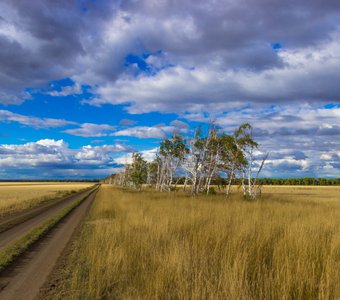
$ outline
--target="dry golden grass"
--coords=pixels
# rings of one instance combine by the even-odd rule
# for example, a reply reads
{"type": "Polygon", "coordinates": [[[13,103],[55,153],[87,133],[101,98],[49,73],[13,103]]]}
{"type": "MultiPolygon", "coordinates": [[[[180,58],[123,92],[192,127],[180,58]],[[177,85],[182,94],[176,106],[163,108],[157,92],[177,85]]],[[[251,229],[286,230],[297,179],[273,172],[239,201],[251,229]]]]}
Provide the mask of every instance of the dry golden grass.
{"type": "Polygon", "coordinates": [[[6,214],[22,210],[39,204],[70,193],[74,191],[78,191],[94,184],[92,183],[71,183],[50,182],[46,183],[28,182],[7,182],[9,183],[2,182],[0,185],[0,217],[6,214]]]}
{"type": "Polygon", "coordinates": [[[340,205],[335,200],[339,200],[339,187],[332,188],[266,187],[263,199],[256,202],[241,201],[237,195],[227,200],[222,196],[191,198],[179,193],[170,194],[149,192],[131,192],[102,185],[81,236],[77,241],[67,269],[62,287],[53,298],[88,299],[340,299],[340,205]],[[319,194],[324,197],[333,201],[316,200],[319,194]],[[312,202],[307,201],[309,197],[313,198],[312,202]]]}
{"type": "Polygon", "coordinates": [[[264,194],[277,196],[281,200],[290,200],[295,201],[293,200],[306,201],[311,202],[311,201],[320,203],[320,201],[324,202],[333,201],[340,201],[340,186],[266,186],[262,189],[264,194]]]}

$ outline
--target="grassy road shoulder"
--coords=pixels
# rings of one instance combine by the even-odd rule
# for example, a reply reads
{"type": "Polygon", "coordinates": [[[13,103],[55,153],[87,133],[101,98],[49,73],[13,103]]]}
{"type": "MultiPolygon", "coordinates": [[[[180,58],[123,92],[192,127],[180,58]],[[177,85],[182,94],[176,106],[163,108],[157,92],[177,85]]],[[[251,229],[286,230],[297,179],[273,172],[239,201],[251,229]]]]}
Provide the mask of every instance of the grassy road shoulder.
{"type": "Polygon", "coordinates": [[[16,258],[25,252],[28,248],[45,235],[59,222],[88,197],[93,191],[92,190],[85,194],[81,196],[75,201],[68,206],[63,209],[52,217],[39,226],[34,229],[27,234],[4,249],[0,253],[0,272],[10,265],[16,258]]]}
{"type": "Polygon", "coordinates": [[[16,183],[6,184],[2,183],[0,186],[0,219],[17,212],[29,209],[49,202],[54,201],[81,191],[91,187],[93,183],[22,183],[16,183]]]}

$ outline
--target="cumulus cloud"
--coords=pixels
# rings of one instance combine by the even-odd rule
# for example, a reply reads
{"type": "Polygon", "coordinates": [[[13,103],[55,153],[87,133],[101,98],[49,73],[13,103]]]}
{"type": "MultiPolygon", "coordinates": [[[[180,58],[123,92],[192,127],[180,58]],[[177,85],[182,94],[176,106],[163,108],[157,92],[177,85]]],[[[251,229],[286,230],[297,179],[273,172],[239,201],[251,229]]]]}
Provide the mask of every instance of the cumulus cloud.
{"type": "Polygon", "coordinates": [[[67,144],[62,140],[57,140],[46,139],[35,142],[31,142],[21,145],[5,145],[0,145],[0,166],[8,169],[13,168],[19,168],[40,167],[57,166],[61,167],[73,162],[70,155],[72,151],[69,149],[67,144]]]}
{"type": "MultiPolygon", "coordinates": [[[[159,148],[154,148],[147,150],[139,151],[139,153],[141,153],[144,159],[148,162],[149,162],[153,161],[156,156],[157,152],[158,152],[159,148]]],[[[132,163],[132,153],[129,153],[118,157],[114,160],[116,163],[121,165],[128,164],[132,163]]]]}
{"type": "MultiPolygon", "coordinates": [[[[322,107],[316,107],[308,105],[297,105],[295,106],[272,106],[270,109],[266,108],[247,108],[227,113],[215,114],[216,121],[215,122],[223,131],[232,132],[242,123],[248,122],[254,127],[253,136],[259,142],[261,151],[268,151],[270,154],[265,168],[268,172],[268,176],[298,176],[303,173],[315,176],[338,176],[339,172],[338,166],[336,165],[337,157],[340,147],[340,133],[339,128],[340,108],[336,106],[328,108],[322,107]],[[326,165],[332,166],[332,172],[329,168],[324,169],[326,165]]],[[[183,114],[191,121],[209,122],[211,120],[202,114],[183,114]]]]}
{"type": "Polygon", "coordinates": [[[327,161],[335,161],[340,160],[340,151],[334,151],[330,152],[323,152],[320,156],[321,159],[327,161]]]}
{"type": "MultiPolygon", "coordinates": [[[[339,171],[338,154],[340,136],[339,107],[324,108],[325,103],[339,104],[340,56],[340,1],[305,0],[301,1],[228,0],[206,1],[201,0],[165,1],[99,1],[5,0],[0,2],[0,105],[20,104],[32,97],[32,91],[59,97],[78,95],[88,104],[97,106],[122,104],[131,115],[153,112],[176,112],[181,120],[208,122],[215,117],[220,128],[230,131],[243,122],[250,122],[255,128],[254,135],[273,156],[268,164],[274,168],[306,171],[311,170],[321,174],[335,174],[339,171]],[[75,84],[50,90],[50,82],[69,77],[75,84]],[[83,95],[84,85],[90,96],[83,95]]],[[[175,120],[168,125],[138,126],[129,119],[121,120],[120,127],[107,124],[80,123],[59,119],[33,117],[0,110],[0,122],[14,122],[35,128],[55,128],[69,126],[64,133],[85,137],[121,136],[145,138],[162,138],[177,130],[185,134],[190,128],[182,121],[175,120]]],[[[83,148],[78,157],[89,162],[97,160],[100,150],[92,148],[83,148]]],[[[25,147],[30,150],[37,148],[48,153],[61,149],[73,152],[66,146],[46,146],[36,143],[25,147]]],[[[1,147],[3,152],[24,150],[1,147]]]]}
{"type": "Polygon", "coordinates": [[[306,172],[309,176],[318,177],[316,173],[313,165],[310,160],[302,159],[301,160],[290,158],[282,158],[280,159],[274,159],[276,160],[269,159],[266,161],[265,166],[261,175],[267,177],[298,177],[305,176],[306,172]]]}
{"type": "MultiPolygon", "coordinates": [[[[49,81],[67,77],[73,78],[78,85],[50,93],[57,96],[80,92],[80,84],[92,86],[95,96],[90,104],[99,105],[106,103],[133,103],[129,110],[133,113],[155,111],[205,110],[223,108],[227,110],[240,104],[276,101],[284,103],[291,101],[336,101],[339,97],[337,90],[339,59],[339,22],[340,8],[337,1],[279,1],[247,0],[235,1],[229,0],[207,1],[118,1],[35,1],[31,3],[5,0],[0,3],[0,103],[20,103],[30,95],[24,94],[27,87],[46,87],[49,81]],[[142,53],[150,53],[143,59],[151,73],[141,71],[137,73],[125,64],[127,56],[131,54],[143,57],[142,53]],[[272,44],[279,45],[274,50],[272,44]]],[[[133,67],[142,69],[136,62],[133,67]]]]}
{"type": "MultiPolygon", "coordinates": [[[[316,134],[321,136],[340,135],[339,127],[340,109],[339,107],[326,108],[324,107],[316,107],[308,105],[282,106],[273,106],[269,109],[248,108],[223,114],[216,114],[216,123],[226,130],[231,130],[237,126],[241,122],[247,122],[253,124],[256,129],[262,130],[262,134],[277,134],[281,136],[290,135],[303,135],[316,134]]],[[[187,114],[186,117],[191,120],[202,121],[208,121],[200,115],[195,115],[187,114]]]]}
{"type": "Polygon", "coordinates": [[[110,155],[111,153],[122,152],[132,152],[134,148],[118,144],[116,145],[108,145],[98,146],[94,147],[89,145],[88,146],[84,146],[76,153],[74,157],[81,162],[92,165],[98,165],[98,163],[103,164],[112,164],[112,158],[110,155]]]}
{"type": "Polygon", "coordinates": [[[117,131],[112,135],[117,136],[131,136],[141,138],[164,138],[168,133],[173,132],[174,128],[174,127],[169,126],[153,127],[141,126],[137,126],[139,127],[134,127],[117,131]]]}
{"type": "Polygon", "coordinates": [[[83,173],[83,175],[94,178],[100,174],[104,177],[108,171],[119,166],[115,161],[116,157],[126,152],[130,152],[134,150],[133,148],[120,144],[96,146],[84,146],[79,149],[73,149],[63,140],[44,139],[36,142],[31,142],[18,145],[13,144],[5,145],[0,145],[0,167],[6,169],[6,176],[14,178],[20,178],[24,175],[30,175],[34,178],[43,173],[46,178],[64,178],[69,176],[76,177],[76,174],[83,173]]]}
{"type": "MultiPolygon", "coordinates": [[[[25,100],[22,93],[27,87],[46,87],[48,82],[69,76],[73,73],[78,58],[85,53],[84,44],[91,33],[92,27],[95,31],[98,27],[92,25],[100,23],[100,20],[89,25],[92,15],[100,12],[101,8],[89,13],[88,25],[84,20],[84,14],[80,13],[82,8],[72,1],[64,1],[60,2],[50,1],[35,1],[30,3],[23,1],[5,1],[0,2],[0,14],[1,18],[0,27],[0,90],[5,94],[13,97],[13,102],[9,98],[5,99],[1,98],[0,103],[12,103],[17,104],[25,100]]],[[[100,18],[104,19],[105,11],[102,11],[100,18]]]]}
{"type": "Polygon", "coordinates": [[[249,104],[262,105],[296,102],[318,103],[338,101],[340,95],[337,91],[337,85],[340,79],[338,70],[340,66],[340,59],[337,53],[340,51],[340,35],[338,34],[325,44],[303,48],[282,50],[277,53],[282,65],[262,70],[224,68],[219,64],[207,62],[204,66],[198,66],[194,68],[186,68],[180,65],[162,70],[154,76],[125,77],[119,79],[113,83],[109,83],[98,87],[95,92],[101,96],[89,101],[90,104],[99,105],[107,103],[116,104],[133,103],[127,110],[131,113],[145,113],[155,111],[175,112],[188,111],[226,111],[244,106],[249,104]]]}

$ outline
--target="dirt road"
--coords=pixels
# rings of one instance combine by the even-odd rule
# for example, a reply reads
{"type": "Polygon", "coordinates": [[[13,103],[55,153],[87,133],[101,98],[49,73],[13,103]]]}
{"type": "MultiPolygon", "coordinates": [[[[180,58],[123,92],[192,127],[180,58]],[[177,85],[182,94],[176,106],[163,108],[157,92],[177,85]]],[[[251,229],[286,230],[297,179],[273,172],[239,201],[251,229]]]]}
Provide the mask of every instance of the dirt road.
{"type": "Polygon", "coordinates": [[[88,192],[88,190],[75,194],[55,203],[38,207],[26,212],[11,217],[10,219],[1,221],[0,226],[7,223],[9,224],[13,223],[13,225],[8,225],[9,229],[0,232],[0,251],[8,245],[14,241],[18,239],[29,232],[38,225],[48,219],[55,214],[75,201],[80,197],[84,197],[88,192]],[[15,221],[19,218],[19,222],[15,221]]]}
{"type": "Polygon", "coordinates": [[[96,192],[94,192],[85,200],[60,223],[41,241],[35,246],[33,250],[28,252],[14,267],[0,277],[0,300],[23,299],[27,300],[36,298],[40,288],[53,268],[58,258],[67,244],[70,240],[74,231],[85,216],[95,196],[96,192]]]}

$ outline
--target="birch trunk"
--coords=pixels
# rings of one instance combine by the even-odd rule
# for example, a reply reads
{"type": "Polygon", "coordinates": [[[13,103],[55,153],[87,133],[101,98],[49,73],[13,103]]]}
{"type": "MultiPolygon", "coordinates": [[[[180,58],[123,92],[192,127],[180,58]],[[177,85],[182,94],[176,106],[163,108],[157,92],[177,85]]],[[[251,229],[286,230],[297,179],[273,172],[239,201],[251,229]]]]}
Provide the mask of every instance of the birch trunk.
{"type": "Polygon", "coordinates": [[[232,181],[234,176],[234,166],[231,171],[229,180],[226,194],[226,197],[229,197],[231,188],[232,181]]]}

